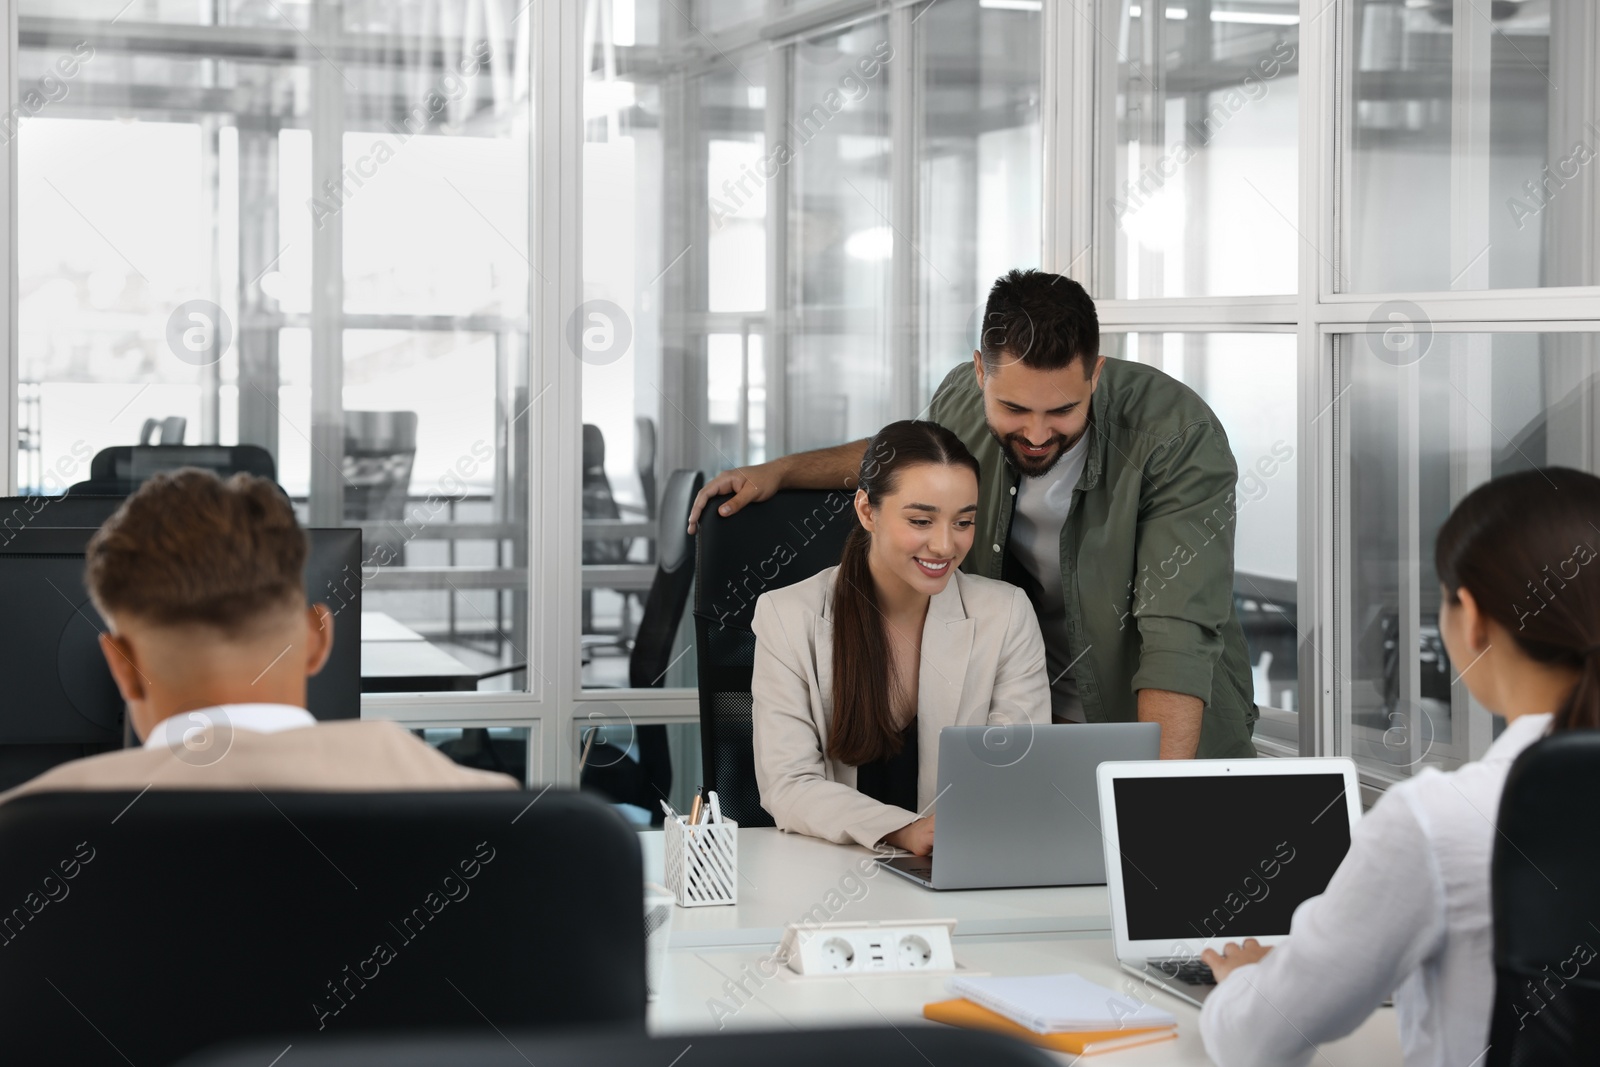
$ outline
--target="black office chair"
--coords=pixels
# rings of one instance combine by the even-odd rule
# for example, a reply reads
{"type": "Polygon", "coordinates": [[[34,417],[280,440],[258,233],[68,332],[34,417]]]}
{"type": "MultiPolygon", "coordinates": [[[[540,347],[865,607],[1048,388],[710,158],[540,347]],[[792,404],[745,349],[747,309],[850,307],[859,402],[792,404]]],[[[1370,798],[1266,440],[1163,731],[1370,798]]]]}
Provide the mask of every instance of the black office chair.
{"type": "Polygon", "coordinates": [[[658,514],[657,483],[655,468],[658,448],[656,425],[654,420],[647,416],[640,415],[635,417],[635,468],[643,492],[646,518],[654,520],[658,514]]]}
{"type": "Polygon", "coordinates": [[[343,516],[346,523],[386,525],[387,529],[365,531],[368,559],[380,544],[387,551],[384,557],[404,566],[406,547],[413,534],[403,527],[417,444],[418,414],[413,411],[346,411],[343,415],[343,453],[341,467],[343,482],[343,516]]]}
{"type": "Polygon", "coordinates": [[[790,489],[724,519],[716,510],[728,497],[713,498],[702,513],[697,538],[698,579],[694,596],[703,766],[708,786],[717,790],[722,811],[744,826],[773,826],[771,816],[761,807],[754,773],[751,682],[755,643],[751,626],[757,597],[768,590],[793,584],[838,563],[846,536],[856,525],[851,492],[790,489]]]}
{"type": "MultiPolygon", "coordinates": [[[[629,685],[636,688],[663,687],[677,633],[694,582],[695,564],[693,540],[686,532],[688,511],[705,480],[701,471],[680,469],[669,476],[659,513],[657,566],[630,655],[629,685]]],[[[635,804],[650,812],[652,825],[661,825],[665,820],[658,801],[668,798],[674,777],[665,725],[639,725],[633,731],[639,757],[637,762],[618,756],[597,756],[591,751],[591,763],[584,767],[580,785],[601,791],[616,802],[635,804]]]]}
{"type": "Polygon", "coordinates": [[[7,1008],[6,1061],[84,1067],[166,1064],[222,1041],[260,1038],[299,1043],[315,1035],[369,1035],[399,1030],[476,1031],[488,1020],[505,1029],[592,1026],[642,1032],[646,1002],[640,852],[636,835],[619,816],[591,798],[554,790],[535,799],[521,792],[332,793],[163,791],[49,794],[23,797],[0,807],[0,898],[11,911],[0,917],[0,994],[7,1008]]]}
{"type": "MultiPolygon", "coordinates": [[[[480,1023],[479,1032],[452,1038],[402,1035],[361,1039],[330,1037],[294,1041],[292,1067],[527,1067],[529,1063],[544,1067],[668,1067],[692,1045],[693,1050],[683,1062],[698,1067],[816,1067],[819,1063],[834,1067],[946,1067],[1047,1067],[1057,1061],[1040,1049],[1002,1035],[942,1027],[920,1026],[737,1033],[698,1033],[681,1037],[575,1033],[562,1035],[517,1032],[509,1029],[499,1035],[480,1023]]],[[[262,1041],[201,1054],[183,1061],[180,1067],[264,1067],[285,1049],[262,1041]]]]}
{"type": "Polygon", "coordinates": [[[186,467],[196,467],[213,471],[222,477],[241,472],[276,481],[276,467],[271,453],[257,445],[192,445],[116,446],[103,449],[91,459],[89,478],[68,488],[68,495],[128,496],[154,473],[186,467]]]}
{"type": "Polygon", "coordinates": [[[1574,1067],[1600,1062],[1600,961],[1594,958],[1600,935],[1592,924],[1600,896],[1600,826],[1593,817],[1600,790],[1600,730],[1558,733],[1531,746],[1513,764],[1502,795],[1491,869],[1491,883],[1496,989],[1486,1067],[1574,1067]]]}

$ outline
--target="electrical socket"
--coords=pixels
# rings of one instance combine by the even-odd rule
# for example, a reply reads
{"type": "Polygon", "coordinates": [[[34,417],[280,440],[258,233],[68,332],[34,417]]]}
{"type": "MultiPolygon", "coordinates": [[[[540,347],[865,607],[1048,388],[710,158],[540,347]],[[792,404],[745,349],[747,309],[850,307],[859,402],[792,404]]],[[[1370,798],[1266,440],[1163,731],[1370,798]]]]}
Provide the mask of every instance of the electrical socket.
{"type": "Polygon", "coordinates": [[[790,924],[785,930],[779,953],[792,971],[803,976],[886,974],[935,974],[956,972],[952,943],[953,919],[902,923],[852,922],[790,924]]]}

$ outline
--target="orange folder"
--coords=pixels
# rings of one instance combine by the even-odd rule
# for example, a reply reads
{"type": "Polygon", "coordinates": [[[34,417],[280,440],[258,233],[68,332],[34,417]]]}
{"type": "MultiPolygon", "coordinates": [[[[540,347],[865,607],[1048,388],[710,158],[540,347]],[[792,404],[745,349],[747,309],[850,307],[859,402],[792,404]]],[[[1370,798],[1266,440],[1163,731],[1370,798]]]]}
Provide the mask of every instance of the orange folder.
{"type": "Polygon", "coordinates": [[[1081,1055],[1090,1055],[1176,1039],[1177,1027],[1163,1027],[1098,1031],[1059,1032],[1042,1034],[1028,1029],[999,1014],[964,998],[928,1003],[924,1008],[924,1016],[930,1020],[956,1026],[995,1031],[1019,1038],[1052,1050],[1081,1055]]]}

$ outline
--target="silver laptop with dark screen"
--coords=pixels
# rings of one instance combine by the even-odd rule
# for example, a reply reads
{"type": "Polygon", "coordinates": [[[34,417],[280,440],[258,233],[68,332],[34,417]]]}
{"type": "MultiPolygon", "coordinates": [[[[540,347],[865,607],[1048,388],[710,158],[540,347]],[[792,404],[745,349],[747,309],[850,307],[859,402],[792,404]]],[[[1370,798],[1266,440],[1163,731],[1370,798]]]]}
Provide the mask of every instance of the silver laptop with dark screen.
{"type": "Polygon", "coordinates": [[[1159,754],[1160,726],[1154,723],[1092,724],[952,726],[940,731],[934,848],[928,858],[900,854],[878,860],[890,870],[935,890],[1104,884],[1106,878],[1095,770],[1104,761],[1153,759],[1159,754]]]}

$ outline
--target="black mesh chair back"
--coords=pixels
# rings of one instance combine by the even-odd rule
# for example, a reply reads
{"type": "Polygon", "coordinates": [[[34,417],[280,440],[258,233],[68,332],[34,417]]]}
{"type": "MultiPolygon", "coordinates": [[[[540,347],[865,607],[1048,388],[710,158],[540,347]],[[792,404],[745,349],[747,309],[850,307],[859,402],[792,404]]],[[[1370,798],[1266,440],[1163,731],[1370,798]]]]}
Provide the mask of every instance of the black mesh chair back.
{"type": "Polygon", "coordinates": [[[636,835],[618,815],[593,799],[554,790],[535,799],[520,791],[390,793],[154,791],[59,793],[24,797],[0,806],[0,897],[11,910],[0,918],[0,993],[8,1007],[6,1062],[81,1067],[167,1064],[222,1041],[271,1037],[282,1048],[316,1035],[368,1036],[397,1030],[478,1031],[487,1017],[508,1030],[583,1025],[642,1032],[646,1005],[640,853],[636,835]]]}
{"type": "Polygon", "coordinates": [[[756,599],[766,591],[796,583],[838,563],[846,536],[856,525],[852,492],[791,489],[724,519],[716,510],[728,497],[713,498],[702,513],[697,536],[697,581],[694,606],[700,703],[703,770],[709,787],[717,790],[723,812],[744,826],[773,826],[771,816],[760,806],[752,748],[752,700],[750,689],[756,638],[751,629],[756,599]]]}
{"type": "MultiPolygon", "coordinates": [[[[677,470],[669,478],[659,514],[657,566],[631,650],[629,664],[630,686],[637,688],[663,687],[675,640],[694,581],[693,539],[686,532],[688,511],[705,478],[696,470],[677,470]]],[[[669,799],[674,776],[666,726],[657,724],[635,725],[630,739],[637,751],[637,761],[610,751],[593,751],[580,776],[581,787],[600,791],[615,802],[634,804],[650,812],[652,825],[660,826],[665,819],[659,801],[669,799]]]]}
{"type": "Polygon", "coordinates": [[[210,470],[224,477],[236,473],[247,473],[276,482],[276,469],[272,454],[259,446],[243,444],[239,445],[182,445],[116,446],[103,449],[92,458],[88,479],[71,487],[67,493],[75,495],[128,496],[147,479],[158,472],[188,467],[210,470]]]}
{"type": "MultiPolygon", "coordinates": [[[[501,1035],[480,1024],[476,1032],[452,1038],[402,1035],[351,1039],[333,1037],[295,1041],[292,1057],[293,1067],[528,1067],[668,1067],[691,1045],[694,1067],[916,1067],[968,1067],[1048,1067],[1058,1061],[1038,1048],[1002,1035],[950,1028],[921,1026],[736,1033],[698,1033],[685,1037],[575,1033],[563,1035],[521,1033],[508,1029],[501,1035]]],[[[185,1060],[180,1067],[261,1067],[283,1052],[283,1046],[262,1042],[221,1049],[185,1060]]]]}
{"type": "Polygon", "coordinates": [[[1496,991],[1490,1026],[1489,1067],[1560,1067],[1600,1063],[1600,933],[1593,924],[1600,895],[1600,825],[1593,816],[1600,804],[1600,730],[1558,733],[1529,747],[1512,766],[1501,800],[1491,873],[1496,991]]]}

